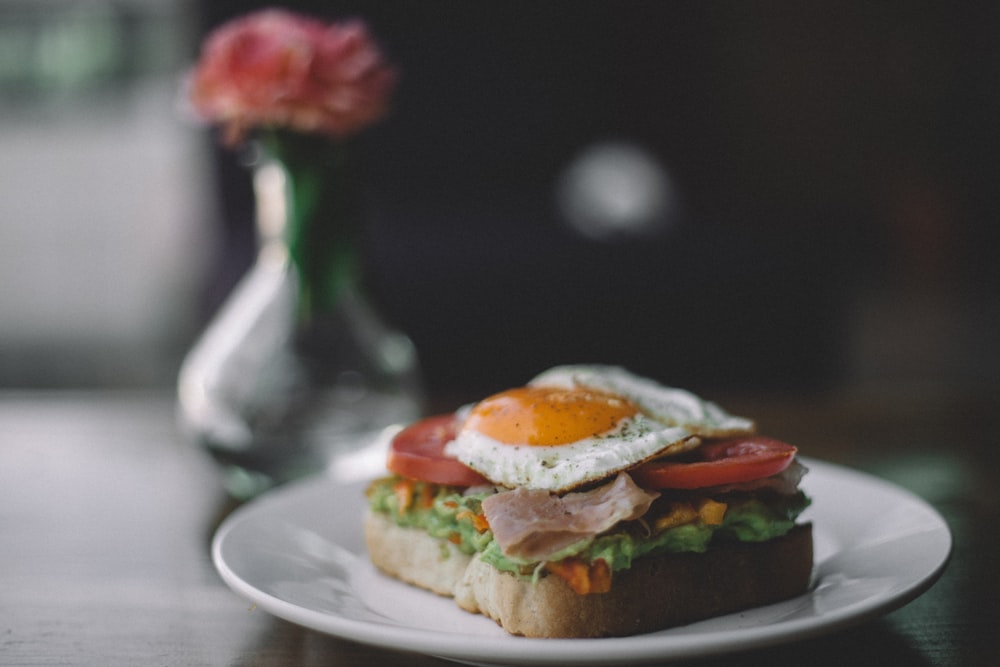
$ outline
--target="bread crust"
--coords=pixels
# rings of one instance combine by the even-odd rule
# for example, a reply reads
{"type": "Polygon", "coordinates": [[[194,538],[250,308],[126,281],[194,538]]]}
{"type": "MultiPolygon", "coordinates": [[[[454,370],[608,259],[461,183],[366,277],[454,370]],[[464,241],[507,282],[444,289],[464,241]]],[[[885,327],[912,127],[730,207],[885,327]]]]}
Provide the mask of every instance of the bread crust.
{"type": "Polygon", "coordinates": [[[623,636],[649,632],[792,598],[808,591],[813,563],[812,525],[798,525],[786,536],[760,543],[718,543],[704,553],[683,553],[637,559],[629,570],[615,573],[609,593],[578,595],[559,576],[543,576],[533,583],[459,552],[454,546],[416,529],[399,527],[386,515],[369,511],[365,521],[365,534],[371,561],[386,573],[423,588],[454,597],[460,608],[492,618],[510,634],[553,638],[623,636]]]}
{"type": "Polygon", "coordinates": [[[440,595],[453,596],[459,581],[463,578],[474,557],[463,553],[452,543],[434,538],[421,530],[399,526],[387,515],[368,509],[364,523],[365,541],[372,561],[380,570],[392,576],[440,595]]]}

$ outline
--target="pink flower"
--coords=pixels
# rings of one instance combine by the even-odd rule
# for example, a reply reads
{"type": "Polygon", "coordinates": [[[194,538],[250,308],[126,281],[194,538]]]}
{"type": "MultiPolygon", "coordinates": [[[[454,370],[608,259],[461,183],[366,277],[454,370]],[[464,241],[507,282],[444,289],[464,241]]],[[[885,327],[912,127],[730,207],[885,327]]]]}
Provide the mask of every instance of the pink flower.
{"type": "Polygon", "coordinates": [[[350,136],[382,118],[387,113],[389,98],[396,81],[396,71],[388,64],[363,23],[357,20],[327,24],[280,9],[269,9],[250,14],[222,25],[208,36],[191,80],[190,98],[196,112],[207,120],[222,124],[227,142],[238,142],[253,127],[284,127],[303,132],[323,133],[338,138],[350,136]]]}

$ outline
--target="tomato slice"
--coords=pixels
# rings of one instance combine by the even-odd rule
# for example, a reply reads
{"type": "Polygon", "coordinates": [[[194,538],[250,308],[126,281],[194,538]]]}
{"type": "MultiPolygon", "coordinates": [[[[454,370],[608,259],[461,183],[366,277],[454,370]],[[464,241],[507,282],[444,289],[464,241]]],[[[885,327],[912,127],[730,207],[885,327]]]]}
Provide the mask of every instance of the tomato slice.
{"type": "Polygon", "coordinates": [[[461,423],[452,413],[425,418],[409,426],[396,435],[390,445],[387,464],[389,470],[402,476],[440,484],[459,486],[470,486],[489,483],[480,474],[444,452],[445,445],[456,437],[461,423]]]}
{"type": "Polygon", "coordinates": [[[650,461],[630,472],[634,480],[641,487],[659,489],[692,489],[748,482],[777,474],[789,466],[797,451],[796,447],[778,440],[754,436],[748,436],[705,443],[694,452],[700,459],[693,462],[681,462],[665,459],[650,461]]]}

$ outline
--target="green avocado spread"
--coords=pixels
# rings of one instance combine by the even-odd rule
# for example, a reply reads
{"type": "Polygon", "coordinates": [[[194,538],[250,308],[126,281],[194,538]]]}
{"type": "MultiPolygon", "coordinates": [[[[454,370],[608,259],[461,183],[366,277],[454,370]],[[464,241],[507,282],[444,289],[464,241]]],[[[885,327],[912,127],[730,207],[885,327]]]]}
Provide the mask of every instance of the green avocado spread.
{"type": "MultiPolygon", "coordinates": [[[[703,552],[715,541],[759,542],[782,536],[791,530],[797,517],[810,503],[809,498],[800,491],[793,495],[739,493],[721,494],[711,499],[727,504],[722,522],[716,525],[706,524],[699,519],[657,531],[653,518],[671,499],[664,496],[657,500],[644,519],[621,523],[611,530],[594,537],[583,539],[551,557],[553,562],[573,555],[589,563],[602,559],[608,564],[612,572],[629,568],[634,559],[649,555],[683,552],[703,552]]],[[[463,554],[479,553],[481,558],[501,570],[528,575],[539,564],[514,561],[502,553],[481,515],[481,502],[493,491],[471,492],[463,488],[438,485],[392,477],[375,480],[368,488],[367,495],[372,510],[390,515],[399,526],[416,528],[455,545],[463,554]],[[407,492],[400,493],[401,485],[407,492]]]]}

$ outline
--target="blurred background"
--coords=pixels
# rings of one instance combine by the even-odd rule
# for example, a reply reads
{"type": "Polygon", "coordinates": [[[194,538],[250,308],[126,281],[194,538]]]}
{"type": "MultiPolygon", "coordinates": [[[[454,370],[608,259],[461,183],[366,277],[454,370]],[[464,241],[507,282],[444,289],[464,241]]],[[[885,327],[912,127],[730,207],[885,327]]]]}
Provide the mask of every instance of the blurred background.
{"type": "MultiPolygon", "coordinates": [[[[1000,265],[993,256],[1000,209],[995,161],[1000,141],[1000,6],[993,2],[693,2],[369,2],[284,3],[326,17],[363,16],[403,72],[391,119],[365,134],[366,181],[373,195],[367,249],[372,286],[388,317],[415,341],[430,391],[465,396],[519,384],[548,365],[584,361],[616,363],[671,384],[708,392],[918,392],[995,391],[1000,374],[1000,265]]],[[[171,388],[183,354],[253,260],[255,245],[249,177],[234,153],[220,150],[212,133],[191,123],[180,110],[180,85],[207,28],[265,3],[179,0],[0,0],[0,388],[171,388]]]]}

